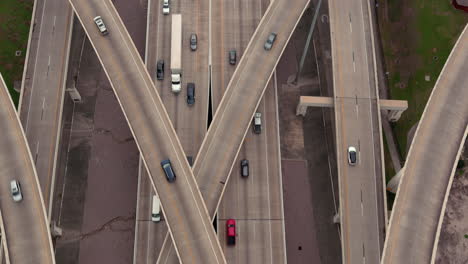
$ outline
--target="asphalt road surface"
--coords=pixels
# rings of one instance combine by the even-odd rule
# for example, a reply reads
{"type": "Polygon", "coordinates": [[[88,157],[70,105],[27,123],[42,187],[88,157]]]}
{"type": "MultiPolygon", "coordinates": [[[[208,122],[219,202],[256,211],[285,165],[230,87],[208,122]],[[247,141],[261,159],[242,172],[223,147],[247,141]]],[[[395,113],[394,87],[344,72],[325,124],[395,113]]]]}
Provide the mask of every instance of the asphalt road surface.
{"type": "Polygon", "coordinates": [[[34,168],[31,153],[26,142],[26,138],[14,106],[2,76],[0,74],[0,126],[2,129],[2,135],[0,139],[1,154],[0,163],[2,182],[0,190],[0,212],[2,239],[3,248],[5,249],[5,258],[8,263],[45,263],[55,263],[48,222],[46,219],[46,213],[36,172],[34,168]],[[22,201],[18,202],[13,201],[10,191],[10,181],[15,179],[20,182],[23,197],[22,201]]]}
{"type": "Polygon", "coordinates": [[[72,5],[96,51],[122,107],[151,177],[152,184],[161,199],[163,206],[163,211],[167,221],[171,235],[175,243],[179,258],[182,262],[193,263],[226,263],[224,257],[201,196],[181,145],[156,89],[126,30],[115,9],[110,1],[95,1],[71,0],[72,5]],[[159,162],[165,159],[170,159],[174,170],[177,176],[177,181],[171,184],[167,181],[159,162]],[[110,34],[102,37],[93,21],[95,15],[100,15],[105,22],[110,34]]]}
{"type": "MultiPolygon", "coordinates": [[[[308,3],[307,0],[293,1],[278,0],[273,2],[267,10],[235,70],[224,96],[220,103],[194,165],[194,174],[197,178],[197,182],[211,216],[215,215],[230,174],[247,131],[250,127],[253,115],[259,104],[268,82],[285,47],[308,3]],[[264,42],[271,32],[276,32],[278,36],[271,51],[264,50],[264,42]],[[289,10],[286,14],[282,11],[289,10]]],[[[171,248],[168,244],[166,239],[160,258],[164,260],[175,259],[171,248]]]]}
{"type": "MultiPolygon", "coordinates": [[[[145,60],[150,75],[157,87],[162,100],[187,156],[191,156],[194,161],[207,129],[209,84],[208,53],[209,46],[208,39],[208,1],[187,2],[173,1],[170,6],[171,14],[182,14],[183,31],[182,56],[183,73],[182,84],[183,89],[178,96],[171,92],[170,70],[171,28],[171,15],[162,15],[162,1],[150,0],[148,8],[148,22],[146,56],[145,60]],[[194,106],[188,106],[186,100],[186,85],[189,81],[196,85],[195,102],[194,106]],[[157,60],[164,60],[165,68],[164,80],[156,80],[156,70],[157,60]],[[191,51],[189,47],[189,37],[191,33],[196,33],[198,38],[197,51],[191,51]]],[[[137,229],[135,241],[135,263],[155,263],[158,257],[161,246],[167,233],[167,228],[164,218],[162,222],[158,223],[151,222],[151,211],[153,190],[146,170],[141,163],[141,173],[139,177],[139,194],[137,213],[137,229]]]]}
{"type": "Polygon", "coordinates": [[[354,1],[329,1],[334,82],[337,158],[340,195],[340,207],[343,263],[378,263],[380,259],[380,254],[383,244],[384,219],[383,214],[385,209],[383,203],[379,203],[383,194],[383,187],[379,181],[382,177],[380,136],[378,115],[379,111],[377,106],[378,94],[376,94],[375,67],[373,53],[373,42],[371,34],[369,12],[370,8],[368,1],[356,0],[354,1]],[[354,145],[358,153],[358,163],[354,166],[348,165],[347,148],[354,145]]]}
{"type": "Polygon", "coordinates": [[[27,63],[23,80],[19,110],[19,116],[31,150],[46,208],[48,211],[55,169],[56,151],[60,129],[66,74],[71,33],[72,9],[68,1],[54,0],[42,0],[36,2],[33,30],[30,42],[27,63]]]}
{"type": "Polygon", "coordinates": [[[389,233],[385,245],[382,263],[431,263],[435,260],[440,227],[444,216],[446,200],[449,192],[460,152],[468,131],[468,106],[466,98],[468,98],[468,31],[466,26],[454,47],[437,81],[421,118],[410,148],[404,169],[404,175],[401,180],[390,221],[389,233]]]}
{"type": "MultiPolygon", "coordinates": [[[[277,113],[276,78],[269,83],[257,111],[262,113],[262,133],[258,135],[249,130],[247,134],[237,160],[231,173],[230,180],[218,209],[218,235],[228,263],[286,263],[284,225],[282,201],[282,189],[280,169],[279,144],[277,113]],[[226,237],[226,219],[235,219],[237,225],[236,229],[237,237],[236,246],[227,246],[226,237]],[[249,159],[249,178],[240,177],[240,159],[249,159]]],[[[236,66],[229,64],[228,55],[230,50],[236,50],[238,62],[263,15],[269,5],[269,1],[237,0],[239,1],[220,1],[212,2],[212,56],[213,60],[212,75],[212,93],[213,111],[216,111],[236,66]]]]}

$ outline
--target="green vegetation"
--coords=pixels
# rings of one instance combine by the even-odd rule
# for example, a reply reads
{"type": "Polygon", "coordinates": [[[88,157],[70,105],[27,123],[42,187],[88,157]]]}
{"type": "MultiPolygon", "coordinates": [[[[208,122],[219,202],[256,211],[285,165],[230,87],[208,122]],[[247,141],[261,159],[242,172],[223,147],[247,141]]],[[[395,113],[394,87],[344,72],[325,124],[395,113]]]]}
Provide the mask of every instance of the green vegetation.
{"type": "Polygon", "coordinates": [[[14,81],[21,81],[25,58],[30,24],[33,6],[33,0],[0,0],[0,71],[8,87],[13,100],[17,107],[20,94],[13,90],[13,85],[14,81]],[[16,57],[16,51],[20,51],[21,55],[16,57]]]}
{"type": "Polygon", "coordinates": [[[464,238],[468,239],[468,234],[466,234],[465,233],[464,238]]]}
{"type": "Polygon", "coordinates": [[[400,120],[393,127],[399,146],[400,153],[405,157],[407,149],[407,135],[411,128],[419,121],[427,101],[438,77],[459,35],[468,21],[468,16],[461,11],[453,8],[449,1],[436,1],[416,0],[412,1],[396,0],[388,0],[379,6],[379,23],[384,51],[386,68],[388,72],[388,82],[391,98],[395,99],[408,100],[409,108],[402,116],[400,120]]]}

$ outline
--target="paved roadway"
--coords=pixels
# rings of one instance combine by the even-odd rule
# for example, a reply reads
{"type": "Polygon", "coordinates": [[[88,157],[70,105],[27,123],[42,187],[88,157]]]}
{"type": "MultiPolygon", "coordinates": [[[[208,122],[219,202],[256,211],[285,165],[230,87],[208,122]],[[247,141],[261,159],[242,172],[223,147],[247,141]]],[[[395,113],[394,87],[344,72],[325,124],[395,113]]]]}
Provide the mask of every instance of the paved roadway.
{"type": "MultiPolygon", "coordinates": [[[[146,64],[151,77],[159,89],[159,93],[174,126],[183,148],[187,156],[192,156],[194,160],[207,129],[209,78],[208,71],[208,1],[187,2],[182,5],[180,1],[172,2],[170,8],[172,14],[181,13],[183,26],[183,53],[182,57],[183,73],[183,87],[185,88],[187,82],[194,82],[196,86],[196,103],[190,107],[186,104],[186,88],[177,96],[171,92],[170,72],[171,16],[162,15],[162,1],[150,0],[148,8],[148,20],[146,56],[146,64]],[[156,65],[158,59],[163,59],[165,63],[165,79],[161,81],[156,80],[156,65]],[[192,32],[198,33],[198,47],[196,52],[189,51],[189,37],[192,32]]],[[[151,222],[152,197],[154,193],[146,171],[141,162],[139,179],[136,229],[134,263],[155,263],[167,231],[167,227],[165,221],[158,223],[151,222]]]]}
{"type": "Polygon", "coordinates": [[[0,147],[1,151],[0,165],[2,178],[2,182],[0,190],[0,220],[2,239],[6,255],[5,256],[7,263],[35,264],[38,263],[50,264],[55,262],[50,235],[49,225],[46,219],[46,213],[36,172],[34,168],[31,153],[26,142],[26,138],[14,106],[3,78],[0,73],[0,125],[2,129],[2,137],[0,137],[0,147]],[[23,200],[20,202],[13,202],[10,191],[10,181],[14,179],[20,182],[23,195],[23,200]]]}
{"type": "Polygon", "coordinates": [[[183,151],[182,147],[155,87],[126,30],[114,7],[110,1],[101,1],[69,0],[73,7],[95,49],[121,105],[151,177],[151,182],[161,199],[165,216],[173,239],[176,243],[177,253],[181,262],[192,263],[226,263],[224,256],[209,219],[207,210],[183,151]],[[159,162],[169,157],[178,179],[175,183],[168,183],[159,162]],[[101,36],[92,19],[99,14],[103,19],[109,31],[109,35],[101,36]]]}
{"type": "Polygon", "coordinates": [[[72,23],[72,10],[70,5],[67,1],[55,0],[40,0],[36,2],[33,31],[30,40],[27,62],[23,79],[20,104],[18,112],[32,153],[46,208],[49,208],[55,170],[56,152],[60,130],[61,118],[68,62],[72,23]]]}
{"type": "Polygon", "coordinates": [[[380,254],[383,244],[384,217],[383,194],[383,187],[381,182],[382,174],[380,135],[379,125],[375,75],[374,48],[371,33],[369,14],[370,7],[368,1],[361,0],[345,1],[329,0],[334,88],[337,157],[340,197],[340,207],[343,263],[378,263],[380,259],[380,254]],[[358,151],[358,163],[355,167],[348,165],[347,154],[347,146],[355,146],[358,151]]]}
{"type": "MultiPolygon", "coordinates": [[[[195,161],[193,170],[199,187],[211,216],[215,215],[230,174],[247,131],[250,127],[253,115],[258,106],[270,78],[283,51],[302,14],[309,2],[308,0],[298,0],[293,2],[284,0],[276,0],[270,5],[239,62],[212,122],[200,150],[198,157],[195,161]],[[271,51],[265,51],[263,47],[268,35],[273,31],[279,34],[271,51]],[[287,14],[283,10],[288,10],[287,14]]],[[[173,263],[175,258],[172,247],[166,238],[159,260],[169,261],[173,263]]]]}
{"type": "MultiPolygon", "coordinates": [[[[260,135],[256,135],[249,128],[238,158],[230,175],[230,180],[218,210],[218,235],[228,263],[286,263],[285,241],[282,200],[282,189],[280,169],[279,137],[278,132],[276,90],[274,77],[269,83],[258,109],[262,114],[263,130],[260,135]],[[226,220],[231,218],[236,219],[237,223],[237,241],[235,247],[227,246],[226,237],[226,220]],[[246,180],[240,176],[239,168],[240,160],[245,158],[249,159],[250,175],[246,180]]],[[[269,1],[236,0],[238,1],[217,1],[212,3],[212,43],[213,57],[212,78],[212,99],[214,112],[218,105],[236,67],[229,64],[228,59],[228,51],[236,48],[239,61],[263,14],[269,6],[269,1]]]]}
{"type": "Polygon", "coordinates": [[[468,31],[466,26],[453,49],[437,81],[421,118],[408,154],[405,166],[405,172],[400,182],[391,218],[389,231],[385,246],[382,263],[431,263],[435,260],[440,229],[445,211],[445,206],[461,150],[468,131],[468,105],[466,99],[468,95],[468,31]]]}

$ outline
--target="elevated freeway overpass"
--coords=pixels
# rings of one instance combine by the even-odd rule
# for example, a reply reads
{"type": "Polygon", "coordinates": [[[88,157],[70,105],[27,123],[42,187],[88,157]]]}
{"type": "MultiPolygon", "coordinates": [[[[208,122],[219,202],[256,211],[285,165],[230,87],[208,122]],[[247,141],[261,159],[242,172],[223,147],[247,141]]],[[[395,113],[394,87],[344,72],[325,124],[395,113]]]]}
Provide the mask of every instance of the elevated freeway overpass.
{"type": "Polygon", "coordinates": [[[0,172],[1,177],[0,192],[0,224],[6,263],[33,264],[37,263],[46,264],[55,263],[49,227],[38,178],[24,132],[3,78],[0,73],[0,125],[2,133],[0,140],[0,172]],[[23,200],[19,202],[13,201],[10,191],[10,181],[15,179],[20,181],[23,200]]]}
{"type": "Polygon", "coordinates": [[[382,263],[435,263],[438,240],[445,211],[445,207],[460,153],[468,132],[468,71],[468,25],[463,31],[453,49],[435,85],[419,123],[408,154],[403,175],[400,182],[390,221],[390,225],[383,253],[382,263]]]}
{"type": "Polygon", "coordinates": [[[226,263],[223,253],[209,217],[208,213],[179,140],[169,118],[154,84],[149,75],[144,64],[115,8],[110,0],[69,0],[92,44],[115,92],[144,161],[153,187],[160,197],[168,229],[175,244],[176,251],[182,263],[226,263]],[[159,162],[166,159],[170,159],[178,179],[173,183],[169,184],[159,162]],[[93,17],[100,15],[107,27],[109,34],[105,36],[101,35],[93,21],[93,17]]]}
{"type": "MultiPolygon", "coordinates": [[[[210,217],[214,218],[233,167],[246,134],[251,124],[252,119],[274,70],[288,41],[308,4],[310,0],[298,0],[294,1],[282,0],[276,0],[271,2],[245,50],[229,83],[213,119],[194,164],[193,171],[209,212],[210,217]],[[271,32],[277,33],[277,38],[271,50],[267,52],[264,48],[265,41],[271,32]]],[[[157,263],[176,263],[177,259],[167,236],[157,263]]]]}
{"type": "Polygon", "coordinates": [[[379,99],[378,93],[371,7],[369,1],[360,0],[344,1],[330,0],[329,3],[333,74],[336,138],[337,165],[338,171],[341,235],[343,263],[379,263],[383,245],[386,220],[385,192],[383,178],[383,156],[379,99]],[[348,164],[348,157],[347,150],[351,145],[357,149],[357,164],[353,166],[348,164]]]}

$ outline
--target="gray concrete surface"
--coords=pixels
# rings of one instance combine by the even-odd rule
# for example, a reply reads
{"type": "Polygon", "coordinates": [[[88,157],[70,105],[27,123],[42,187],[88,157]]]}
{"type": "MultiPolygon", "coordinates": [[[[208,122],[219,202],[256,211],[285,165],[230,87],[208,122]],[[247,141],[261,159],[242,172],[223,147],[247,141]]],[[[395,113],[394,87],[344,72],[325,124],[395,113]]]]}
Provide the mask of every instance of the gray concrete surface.
{"type": "Polygon", "coordinates": [[[151,177],[151,181],[162,202],[164,214],[179,257],[183,261],[198,263],[225,263],[225,259],[215,233],[202,197],[192,172],[186,160],[185,154],[161,100],[151,79],[128,34],[113,5],[110,1],[94,1],[70,0],[72,5],[95,49],[123,109],[128,122],[151,177]],[[173,169],[177,175],[177,180],[173,183],[168,182],[159,162],[166,159],[171,160],[173,169]],[[99,32],[92,19],[96,14],[100,14],[106,25],[110,33],[104,37],[99,32]],[[117,58],[114,54],[121,54],[117,58]]]}
{"type": "MultiPolygon", "coordinates": [[[[306,0],[291,2],[283,1],[276,1],[272,3],[262,19],[247,48],[235,71],[211,124],[194,165],[193,172],[197,178],[197,182],[206,204],[210,215],[214,217],[236,158],[247,131],[250,127],[253,115],[264,92],[268,81],[289,38],[308,3],[306,0]],[[264,41],[272,31],[278,32],[278,37],[272,50],[264,51],[264,41]],[[287,17],[281,12],[287,7],[289,11],[287,17]],[[264,61],[259,68],[258,61],[264,61]]],[[[163,256],[167,256],[171,250],[169,246],[163,246],[163,256]]]]}
{"type": "MultiPolygon", "coordinates": [[[[182,65],[183,65],[182,92],[176,96],[171,92],[170,67],[171,15],[162,15],[162,1],[151,0],[149,6],[148,13],[149,17],[147,35],[148,33],[145,62],[151,77],[157,86],[159,93],[184,150],[185,154],[195,159],[207,129],[208,115],[209,78],[208,57],[209,44],[208,29],[208,7],[209,3],[207,0],[195,2],[172,2],[170,8],[172,13],[181,13],[183,26],[182,65]],[[186,85],[189,81],[196,85],[196,99],[194,106],[188,106],[186,102],[186,85]],[[156,80],[156,65],[158,59],[163,59],[165,63],[165,80],[156,80]],[[198,38],[197,50],[194,52],[189,49],[188,41],[191,33],[196,33],[198,38]]],[[[154,193],[146,170],[142,164],[140,182],[139,199],[137,223],[137,236],[135,240],[135,263],[155,263],[158,257],[161,246],[167,233],[167,227],[164,221],[157,224],[150,222],[151,198],[154,193]]]]}
{"type": "Polygon", "coordinates": [[[383,195],[381,151],[379,110],[377,104],[378,96],[376,85],[374,46],[372,23],[369,11],[370,7],[367,1],[356,0],[348,2],[329,1],[330,22],[333,63],[337,153],[339,188],[343,263],[377,263],[380,259],[384,236],[385,224],[385,209],[383,195]],[[358,152],[358,161],[356,166],[349,166],[347,158],[347,150],[349,146],[354,146],[358,152]]]}
{"type": "Polygon", "coordinates": [[[46,217],[46,213],[38,179],[33,163],[31,153],[27,144],[26,137],[20,123],[19,119],[5,83],[2,76],[0,74],[0,126],[2,129],[2,137],[0,137],[0,144],[1,154],[0,163],[2,182],[0,190],[0,225],[2,234],[2,238],[6,261],[10,263],[55,263],[53,256],[49,226],[46,217]],[[16,180],[20,182],[23,197],[22,201],[18,202],[13,201],[10,189],[10,180],[16,180]]]}
{"type": "MultiPolygon", "coordinates": [[[[138,167],[138,151],[123,114],[97,58],[81,27],[79,21],[75,20],[74,38],[70,63],[69,80],[76,76],[77,87],[83,97],[84,102],[74,105],[67,95],[64,110],[64,128],[62,137],[64,141],[62,145],[58,173],[56,202],[54,216],[59,226],[63,228],[64,236],[56,241],[56,258],[61,263],[130,263],[133,257],[133,247],[136,191],[138,167]]],[[[119,11],[141,55],[144,49],[145,19],[145,3],[135,6],[129,1],[116,3],[119,11]]]]}
{"type": "Polygon", "coordinates": [[[34,23],[29,52],[21,89],[21,103],[18,110],[21,122],[25,132],[33,157],[47,211],[49,211],[49,205],[54,179],[56,160],[56,150],[60,133],[62,106],[65,89],[65,85],[72,20],[72,10],[68,2],[57,0],[42,0],[36,2],[34,23]]]}
{"type": "Polygon", "coordinates": [[[468,97],[468,90],[466,85],[468,81],[468,38],[467,25],[461,34],[440,74],[421,118],[408,154],[405,166],[405,172],[401,180],[393,208],[391,219],[383,256],[382,263],[395,263],[404,262],[409,260],[414,263],[428,263],[435,260],[438,238],[443,217],[448,193],[453,180],[454,168],[458,160],[458,155],[467,133],[468,115],[468,105],[464,99],[468,97]]]}

